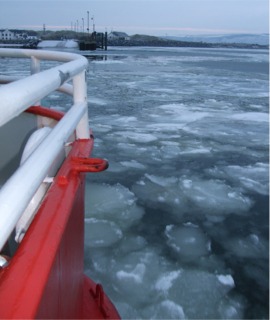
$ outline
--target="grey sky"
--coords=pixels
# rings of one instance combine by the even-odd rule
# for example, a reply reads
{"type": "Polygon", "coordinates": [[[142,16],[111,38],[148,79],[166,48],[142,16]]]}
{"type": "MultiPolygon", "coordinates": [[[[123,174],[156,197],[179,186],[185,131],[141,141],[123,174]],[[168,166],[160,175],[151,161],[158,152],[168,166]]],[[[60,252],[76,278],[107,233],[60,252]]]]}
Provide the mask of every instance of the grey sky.
{"type": "Polygon", "coordinates": [[[80,31],[84,25],[85,31],[87,26],[87,11],[90,11],[90,19],[93,15],[95,19],[90,21],[90,29],[95,21],[96,31],[123,31],[131,35],[136,33],[155,35],[223,34],[228,33],[269,33],[269,8],[268,0],[89,0],[85,1],[77,0],[34,0],[30,1],[20,0],[0,0],[0,29],[13,28],[42,30],[44,23],[49,30],[64,29],[69,29],[78,21],[80,31]]]}

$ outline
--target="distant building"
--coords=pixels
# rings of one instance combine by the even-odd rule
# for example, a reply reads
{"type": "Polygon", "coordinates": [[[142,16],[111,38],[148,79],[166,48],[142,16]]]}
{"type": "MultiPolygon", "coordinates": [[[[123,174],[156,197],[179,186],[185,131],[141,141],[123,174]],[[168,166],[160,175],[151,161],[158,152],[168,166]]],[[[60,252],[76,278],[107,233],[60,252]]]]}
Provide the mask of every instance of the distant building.
{"type": "Polygon", "coordinates": [[[4,30],[0,30],[0,40],[37,40],[37,36],[31,35],[31,36],[26,32],[21,31],[17,30],[14,31],[6,29],[4,30]]]}
{"type": "Polygon", "coordinates": [[[0,30],[0,39],[3,40],[16,40],[17,38],[15,33],[7,29],[5,30],[0,30]]]}
{"type": "Polygon", "coordinates": [[[110,32],[108,36],[108,40],[130,40],[130,38],[126,33],[122,32],[121,32],[114,31],[110,32]]]}

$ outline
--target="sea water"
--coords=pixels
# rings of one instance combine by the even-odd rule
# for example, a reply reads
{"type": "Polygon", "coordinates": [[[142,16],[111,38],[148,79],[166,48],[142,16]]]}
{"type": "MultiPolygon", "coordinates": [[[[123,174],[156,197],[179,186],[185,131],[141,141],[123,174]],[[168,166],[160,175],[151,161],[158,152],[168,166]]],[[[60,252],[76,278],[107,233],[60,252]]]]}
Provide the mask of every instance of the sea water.
{"type": "MultiPolygon", "coordinates": [[[[269,319],[269,139],[268,50],[207,49],[187,48],[110,48],[107,52],[84,52],[90,61],[87,75],[90,124],[95,136],[94,156],[107,158],[110,165],[107,171],[87,176],[86,190],[85,239],[85,273],[102,285],[124,319],[269,319]]],[[[42,103],[66,110],[70,105],[62,95],[55,93],[42,103]]],[[[22,76],[26,73],[24,64],[16,60],[16,68],[20,68],[22,76]]],[[[2,74],[8,72],[6,61],[0,61],[2,74]]],[[[45,63],[44,68],[50,67],[53,63],[45,63]]]]}
{"type": "Polygon", "coordinates": [[[269,258],[268,177],[269,170],[268,147],[269,143],[268,128],[268,51],[253,50],[164,48],[119,48],[89,56],[88,91],[90,122],[95,138],[94,156],[105,157],[111,166],[103,173],[88,175],[86,188],[85,249],[85,273],[102,284],[124,319],[268,319],[269,258]]]}

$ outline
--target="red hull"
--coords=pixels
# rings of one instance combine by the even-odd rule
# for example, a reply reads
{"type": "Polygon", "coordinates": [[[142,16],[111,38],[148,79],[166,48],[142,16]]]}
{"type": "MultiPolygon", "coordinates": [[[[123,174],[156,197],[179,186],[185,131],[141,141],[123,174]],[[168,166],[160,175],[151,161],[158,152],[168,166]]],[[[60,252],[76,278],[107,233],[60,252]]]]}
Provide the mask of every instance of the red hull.
{"type": "Polygon", "coordinates": [[[36,216],[8,266],[0,270],[0,318],[9,319],[29,319],[33,318],[60,319],[103,319],[107,318],[114,319],[121,318],[113,305],[103,292],[102,288],[84,275],[84,267],[83,263],[84,253],[84,191],[85,175],[87,158],[93,149],[93,139],[73,141],[73,147],[60,169],[53,183],[40,207],[36,216]]]}

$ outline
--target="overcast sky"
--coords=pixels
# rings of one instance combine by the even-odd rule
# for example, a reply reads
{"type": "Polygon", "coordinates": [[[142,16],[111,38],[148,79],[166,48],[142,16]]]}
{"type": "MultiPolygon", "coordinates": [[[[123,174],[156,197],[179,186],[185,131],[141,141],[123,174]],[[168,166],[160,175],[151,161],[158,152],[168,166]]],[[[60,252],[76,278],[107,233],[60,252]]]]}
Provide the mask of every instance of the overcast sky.
{"type": "Polygon", "coordinates": [[[44,23],[47,30],[71,29],[71,26],[78,25],[80,30],[86,31],[89,11],[90,29],[95,22],[96,31],[123,31],[131,35],[136,33],[154,35],[183,35],[206,34],[247,33],[269,33],[269,7],[268,0],[89,0],[85,1],[77,0],[34,0],[30,1],[24,0],[0,0],[0,29],[11,28],[42,30],[44,23]]]}

